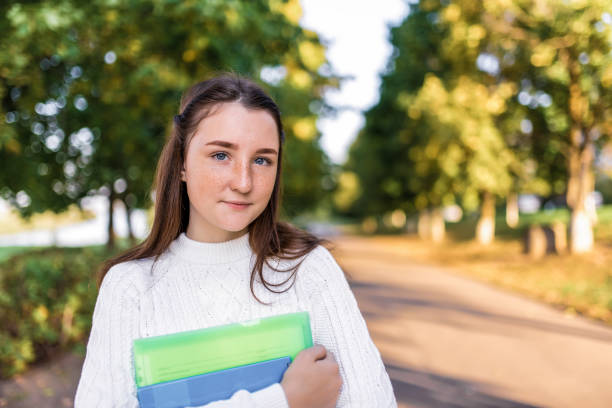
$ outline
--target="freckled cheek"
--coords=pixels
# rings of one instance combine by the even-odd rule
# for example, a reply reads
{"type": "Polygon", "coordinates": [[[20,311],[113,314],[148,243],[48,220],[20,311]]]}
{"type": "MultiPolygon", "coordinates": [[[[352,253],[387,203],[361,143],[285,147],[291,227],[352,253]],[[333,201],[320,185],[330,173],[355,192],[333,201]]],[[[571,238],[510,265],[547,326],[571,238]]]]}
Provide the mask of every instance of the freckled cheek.
{"type": "Polygon", "coordinates": [[[187,187],[196,194],[203,195],[219,192],[226,183],[226,177],[224,177],[223,172],[210,169],[195,169],[190,174],[190,179],[187,187]]]}
{"type": "Polygon", "coordinates": [[[222,187],[228,183],[229,176],[228,172],[223,169],[217,170],[211,170],[207,171],[202,180],[213,188],[218,189],[222,187]]]}
{"type": "Polygon", "coordinates": [[[274,186],[276,174],[275,172],[271,172],[263,176],[258,180],[258,184],[257,187],[259,192],[263,195],[269,195],[272,193],[274,186]]]}

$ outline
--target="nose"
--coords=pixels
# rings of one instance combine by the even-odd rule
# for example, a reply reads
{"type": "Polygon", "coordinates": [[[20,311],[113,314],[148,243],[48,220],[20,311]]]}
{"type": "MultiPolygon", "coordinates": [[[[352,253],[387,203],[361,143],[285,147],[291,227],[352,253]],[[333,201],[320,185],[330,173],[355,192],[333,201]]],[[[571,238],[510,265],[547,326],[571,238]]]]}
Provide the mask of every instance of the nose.
{"type": "Polygon", "coordinates": [[[240,162],[236,161],[236,163],[232,170],[231,185],[232,190],[245,194],[249,192],[252,187],[252,182],[251,169],[248,161],[244,161],[240,162]]]}

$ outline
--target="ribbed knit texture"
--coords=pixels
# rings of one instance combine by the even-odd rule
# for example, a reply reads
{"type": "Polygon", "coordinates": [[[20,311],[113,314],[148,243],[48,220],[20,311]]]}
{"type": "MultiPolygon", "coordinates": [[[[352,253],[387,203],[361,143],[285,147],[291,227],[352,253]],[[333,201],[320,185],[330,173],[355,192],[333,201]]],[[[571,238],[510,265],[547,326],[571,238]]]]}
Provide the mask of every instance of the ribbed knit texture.
{"type": "MultiPolygon", "coordinates": [[[[97,298],[86,356],[75,398],[75,408],[114,407],[138,407],[134,377],[132,343],[134,339],[203,328],[280,314],[302,311],[309,311],[314,344],[322,345],[334,355],[339,364],[343,383],[336,407],[375,408],[397,407],[391,384],[378,350],[372,341],[353,294],[340,267],[326,248],[319,246],[307,254],[298,271],[295,283],[286,293],[273,294],[256,281],[255,292],[260,299],[271,305],[263,305],[256,301],[250,291],[249,282],[255,256],[250,247],[248,233],[236,239],[220,243],[204,243],[191,240],[183,232],[154,265],[152,258],[121,263],[112,267],[104,279],[97,298]]],[[[235,393],[230,400],[207,403],[206,408],[289,408],[281,385],[276,384],[251,394],[244,390],[235,393]]],[[[264,275],[267,282],[280,283],[287,279],[289,273],[275,272],[264,264],[264,275]]],[[[278,269],[285,269],[299,261],[276,260],[269,263],[278,269]]],[[[278,288],[289,288],[290,282],[278,288]]]]}

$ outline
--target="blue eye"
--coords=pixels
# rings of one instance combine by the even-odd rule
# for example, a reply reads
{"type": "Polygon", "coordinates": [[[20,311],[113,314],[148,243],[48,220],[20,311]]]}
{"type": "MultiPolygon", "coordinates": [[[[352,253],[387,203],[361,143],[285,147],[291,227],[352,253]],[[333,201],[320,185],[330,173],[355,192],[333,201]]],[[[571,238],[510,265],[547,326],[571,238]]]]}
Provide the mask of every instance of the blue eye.
{"type": "Polygon", "coordinates": [[[212,156],[214,157],[221,161],[222,160],[224,159],[218,159],[218,156],[227,156],[226,153],[216,153],[212,156]]]}
{"type": "Polygon", "coordinates": [[[255,160],[260,160],[260,159],[264,161],[264,163],[257,163],[259,164],[263,164],[267,165],[271,164],[271,160],[270,160],[266,158],[260,157],[255,160]]]}

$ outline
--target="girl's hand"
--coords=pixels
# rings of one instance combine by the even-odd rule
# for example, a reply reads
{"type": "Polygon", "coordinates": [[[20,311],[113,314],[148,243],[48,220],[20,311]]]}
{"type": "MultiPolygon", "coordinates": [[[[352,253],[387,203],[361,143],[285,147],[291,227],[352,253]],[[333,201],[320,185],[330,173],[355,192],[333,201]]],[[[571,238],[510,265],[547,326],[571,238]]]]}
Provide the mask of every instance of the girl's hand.
{"type": "Polygon", "coordinates": [[[331,408],[335,407],[339,394],[342,382],[339,372],[339,367],[332,354],[321,345],[315,345],[299,353],[284,374],[281,384],[289,404],[290,408],[331,408]]]}

